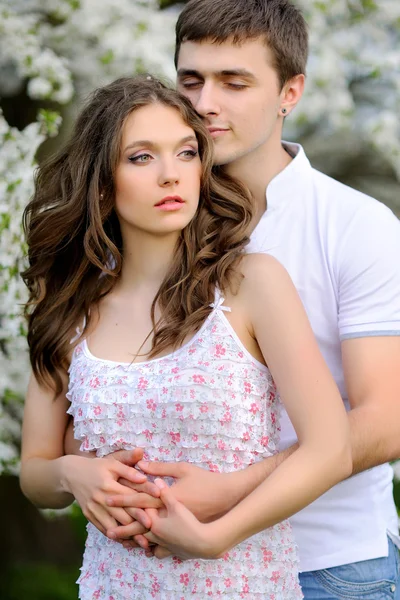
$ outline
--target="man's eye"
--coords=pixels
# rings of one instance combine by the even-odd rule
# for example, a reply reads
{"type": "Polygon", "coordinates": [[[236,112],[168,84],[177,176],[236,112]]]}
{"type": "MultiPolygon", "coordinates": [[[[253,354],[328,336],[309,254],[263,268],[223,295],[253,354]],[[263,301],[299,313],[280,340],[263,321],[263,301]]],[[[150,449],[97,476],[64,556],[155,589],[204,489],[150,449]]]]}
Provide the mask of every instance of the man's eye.
{"type": "Polygon", "coordinates": [[[247,86],[243,84],[230,83],[230,81],[227,85],[232,89],[238,90],[242,90],[246,88],[247,86]]]}
{"type": "Polygon", "coordinates": [[[201,82],[199,81],[185,81],[180,84],[186,89],[193,89],[201,85],[201,82]]]}

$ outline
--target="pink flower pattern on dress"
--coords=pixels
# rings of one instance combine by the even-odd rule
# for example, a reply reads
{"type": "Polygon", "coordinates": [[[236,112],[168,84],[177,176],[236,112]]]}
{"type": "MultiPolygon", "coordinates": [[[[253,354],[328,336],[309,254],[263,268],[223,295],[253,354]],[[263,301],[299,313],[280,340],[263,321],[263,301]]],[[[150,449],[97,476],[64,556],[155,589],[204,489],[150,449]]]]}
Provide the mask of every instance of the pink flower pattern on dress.
{"type": "MultiPolygon", "coordinates": [[[[97,359],[88,352],[85,339],[75,348],[71,364],[68,396],[71,405],[68,412],[74,416],[75,437],[82,441],[81,450],[96,451],[99,458],[119,449],[143,448],[146,460],[185,461],[214,472],[231,472],[245,467],[277,452],[280,430],[279,426],[280,400],[268,369],[250,357],[240,344],[223,312],[217,305],[193,339],[178,350],[162,358],[140,363],[125,364],[97,359]]],[[[147,558],[141,549],[127,549],[106,537],[90,523],[79,584],[80,600],[202,600],[209,598],[260,600],[300,600],[302,595],[298,582],[298,560],[296,547],[289,522],[285,521],[246,540],[217,560],[182,560],[172,557],[159,561],[153,557],[147,558]]]]}

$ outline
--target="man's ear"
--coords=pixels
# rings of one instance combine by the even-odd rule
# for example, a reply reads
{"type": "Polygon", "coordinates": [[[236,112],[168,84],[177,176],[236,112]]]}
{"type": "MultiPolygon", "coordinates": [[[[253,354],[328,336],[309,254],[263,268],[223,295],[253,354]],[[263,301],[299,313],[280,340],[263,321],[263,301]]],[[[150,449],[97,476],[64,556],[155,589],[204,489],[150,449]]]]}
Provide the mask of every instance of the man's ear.
{"type": "Polygon", "coordinates": [[[281,116],[287,116],[295,107],[300,100],[302,96],[304,90],[305,82],[305,74],[299,74],[294,77],[284,84],[281,94],[280,113],[281,116]]]}

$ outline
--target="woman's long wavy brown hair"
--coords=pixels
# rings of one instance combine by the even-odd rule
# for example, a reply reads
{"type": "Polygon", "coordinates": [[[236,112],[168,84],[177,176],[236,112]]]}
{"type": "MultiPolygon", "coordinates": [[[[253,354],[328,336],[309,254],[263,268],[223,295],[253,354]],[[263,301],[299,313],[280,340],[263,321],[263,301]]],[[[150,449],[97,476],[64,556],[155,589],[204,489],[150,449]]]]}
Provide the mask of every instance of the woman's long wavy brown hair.
{"type": "Polygon", "coordinates": [[[196,216],[181,233],[172,264],[151,306],[153,333],[151,358],[170,348],[177,348],[190,333],[197,331],[209,313],[217,285],[222,290],[232,283],[232,278],[248,239],[248,230],[252,215],[252,200],[249,192],[220,169],[212,170],[212,142],[205,127],[187,99],[148,75],[121,79],[95,91],[78,117],[71,139],[57,156],[52,157],[37,170],[35,192],[24,212],[23,222],[28,246],[29,267],[21,274],[30,292],[26,309],[31,364],[38,381],[52,387],[58,395],[62,389],[61,373],[68,368],[71,332],[86,317],[86,329],[90,322],[90,311],[114,286],[121,271],[122,259],[122,242],[119,224],[114,207],[115,197],[114,177],[119,160],[122,130],[128,116],[137,109],[155,103],[176,109],[185,123],[193,129],[198,140],[202,169],[200,201],[196,216]],[[156,306],[162,318],[155,321],[156,306]]]}

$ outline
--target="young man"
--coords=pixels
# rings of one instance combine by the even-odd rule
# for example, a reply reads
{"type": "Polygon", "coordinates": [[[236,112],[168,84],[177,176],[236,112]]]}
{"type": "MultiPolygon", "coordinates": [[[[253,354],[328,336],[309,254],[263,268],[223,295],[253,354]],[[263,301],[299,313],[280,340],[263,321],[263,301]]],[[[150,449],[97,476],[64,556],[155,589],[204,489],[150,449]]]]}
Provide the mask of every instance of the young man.
{"type": "MultiPolygon", "coordinates": [[[[292,519],[300,554],[302,570],[301,581],[306,600],[358,597],[370,600],[384,597],[395,598],[399,573],[397,516],[392,497],[392,471],[387,462],[400,456],[400,225],[390,210],[378,202],[323,175],[312,168],[300,146],[281,143],[283,121],[295,107],[302,95],[307,56],[307,28],[301,13],[287,0],[190,0],[178,18],[176,54],[178,89],[190,99],[214,138],[216,162],[247,185],[253,193],[257,206],[258,222],[252,234],[250,251],[268,252],[280,260],[289,272],[300,294],[322,351],[348,407],[352,434],[354,476],[340,484],[292,519]]],[[[253,483],[246,479],[247,493],[293,450],[296,439],[287,415],[282,414],[282,447],[288,449],[256,466],[253,483]]],[[[205,504],[211,489],[194,487],[195,471],[186,466],[181,476],[181,497],[188,505],[205,504]]],[[[154,474],[176,475],[172,466],[151,466],[154,474]]],[[[215,512],[229,510],[230,504],[222,494],[215,512]]]]}
{"type": "MultiPolygon", "coordinates": [[[[258,209],[249,251],[270,252],[287,268],[301,296],[322,351],[342,393],[351,425],[354,474],[291,519],[300,551],[302,588],[306,600],[357,598],[368,600],[400,597],[397,517],[392,495],[392,471],[387,462],[400,456],[400,224],[391,211],[380,203],[337,182],[312,169],[300,145],[281,143],[282,123],[299,102],[303,90],[308,47],[307,28],[301,13],[287,0],[189,0],[178,19],[176,57],[179,90],[190,99],[214,138],[216,162],[251,188],[258,209]]],[[[223,477],[185,464],[174,465],[160,463],[147,465],[146,471],[157,476],[176,476],[175,495],[202,520],[215,518],[248,494],[293,451],[297,439],[286,415],[282,414],[282,452],[243,471],[232,487],[223,477]]],[[[137,495],[132,497],[132,506],[142,506],[137,495]]],[[[130,535],[141,530],[131,528],[130,535]]]]}

